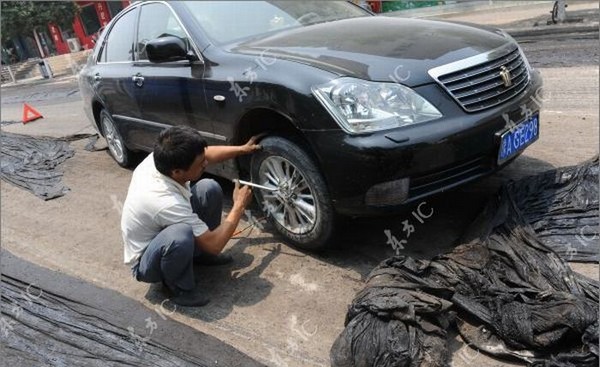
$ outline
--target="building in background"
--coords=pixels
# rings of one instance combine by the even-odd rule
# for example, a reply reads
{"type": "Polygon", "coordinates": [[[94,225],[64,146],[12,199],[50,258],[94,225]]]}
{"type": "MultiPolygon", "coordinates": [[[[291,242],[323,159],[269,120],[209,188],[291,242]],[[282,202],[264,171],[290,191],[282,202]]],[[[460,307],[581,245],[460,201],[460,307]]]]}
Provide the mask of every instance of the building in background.
{"type": "Polygon", "coordinates": [[[98,31],[103,27],[123,9],[129,5],[130,1],[127,0],[123,1],[75,1],[80,8],[80,12],[75,18],[71,29],[62,29],[51,22],[48,26],[52,41],[57,54],[63,54],[93,48],[94,44],[93,39],[98,31]]]}
{"type": "Polygon", "coordinates": [[[63,29],[53,22],[49,23],[46,29],[38,28],[35,36],[31,34],[24,34],[13,38],[2,45],[2,64],[14,64],[32,58],[49,57],[93,48],[94,44],[93,40],[99,30],[103,27],[123,9],[132,2],[128,0],[120,0],[116,1],[74,1],[80,8],[80,12],[74,18],[71,26],[63,29]]]}

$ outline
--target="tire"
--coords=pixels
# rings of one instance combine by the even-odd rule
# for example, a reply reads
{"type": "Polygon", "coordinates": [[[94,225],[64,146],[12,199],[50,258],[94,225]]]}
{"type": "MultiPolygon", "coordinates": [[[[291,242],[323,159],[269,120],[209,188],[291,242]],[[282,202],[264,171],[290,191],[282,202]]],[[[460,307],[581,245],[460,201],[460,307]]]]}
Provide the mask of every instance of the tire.
{"type": "Polygon", "coordinates": [[[257,201],[270,222],[280,234],[294,245],[300,248],[313,251],[331,247],[335,224],[335,214],[325,181],[311,158],[299,145],[281,137],[273,136],[264,138],[260,142],[262,149],[252,155],[250,170],[252,181],[268,187],[278,188],[279,191],[271,192],[257,188],[253,189],[257,201]]]}
{"type": "MultiPolygon", "coordinates": [[[[553,24],[557,24],[558,23],[558,19],[559,5],[558,1],[555,1],[551,12],[552,16],[552,22],[553,24]]],[[[568,6],[569,5],[565,3],[564,7],[566,11],[566,9],[568,6]]]]}
{"type": "Polygon", "coordinates": [[[121,136],[114,121],[108,112],[104,108],[100,114],[100,125],[102,133],[106,139],[111,157],[121,166],[126,168],[131,166],[132,158],[133,154],[125,145],[124,141],[121,136]]]}

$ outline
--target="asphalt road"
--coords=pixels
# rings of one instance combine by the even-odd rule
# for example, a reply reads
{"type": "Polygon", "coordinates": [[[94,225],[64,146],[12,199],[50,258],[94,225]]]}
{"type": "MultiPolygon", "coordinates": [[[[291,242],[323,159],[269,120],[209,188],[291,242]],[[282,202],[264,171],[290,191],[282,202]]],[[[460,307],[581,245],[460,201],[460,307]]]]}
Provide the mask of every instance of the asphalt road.
{"type": "MultiPolygon", "coordinates": [[[[177,311],[172,317],[227,342],[260,361],[272,366],[328,366],[328,351],[334,339],[342,329],[347,305],[362,286],[361,280],[382,260],[393,254],[385,232],[402,235],[403,221],[410,218],[417,206],[412,206],[394,217],[347,220],[338,248],[318,255],[298,251],[281,242],[268,231],[255,230],[232,241],[227,248],[237,261],[232,267],[199,271],[200,285],[213,301],[207,307],[177,311]]],[[[150,307],[161,302],[161,295],[156,288],[134,282],[121,262],[122,248],[119,230],[119,205],[124,199],[132,171],[119,168],[104,151],[88,152],[83,150],[84,142],[75,142],[76,156],[65,163],[65,183],[73,190],[63,198],[46,202],[3,182],[1,190],[2,208],[2,246],[14,254],[52,270],[60,271],[143,302],[150,307]]],[[[546,102],[541,113],[541,138],[510,166],[498,174],[461,188],[425,200],[426,206],[435,212],[430,219],[416,227],[406,247],[406,254],[420,258],[430,258],[453,247],[463,228],[472,221],[482,207],[503,182],[554,167],[575,164],[598,154],[598,40],[567,39],[526,42],[522,45],[532,64],[540,69],[545,81],[546,102]]],[[[26,125],[14,124],[2,128],[8,131],[37,135],[60,135],[94,131],[83,114],[75,78],[67,78],[56,82],[16,87],[2,88],[2,121],[20,120],[23,102],[29,103],[46,117],[26,125]]],[[[459,343],[453,342],[453,366],[495,366],[504,364],[481,355],[474,355],[459,343]]],[[[573,264],[577,270],[597,279],[598,266],[573,264]]],[[[222,180],[227,195],[231,194],[231,184],[222,180]]]]}

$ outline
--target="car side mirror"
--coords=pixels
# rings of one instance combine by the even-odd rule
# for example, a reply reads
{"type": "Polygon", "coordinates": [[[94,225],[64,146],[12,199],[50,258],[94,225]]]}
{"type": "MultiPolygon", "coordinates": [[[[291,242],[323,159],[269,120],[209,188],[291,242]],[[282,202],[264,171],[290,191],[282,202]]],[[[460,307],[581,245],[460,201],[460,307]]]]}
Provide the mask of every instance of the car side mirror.
{"type": "Polygon", "coordinates": [[[174,36],[164,36],[148,41],[146,45],[146,51],[149,61],[157,63],[187,60],[191,62],[200,60],[192,51],[188,51],[186,43],[181,38],[174,36]]]}

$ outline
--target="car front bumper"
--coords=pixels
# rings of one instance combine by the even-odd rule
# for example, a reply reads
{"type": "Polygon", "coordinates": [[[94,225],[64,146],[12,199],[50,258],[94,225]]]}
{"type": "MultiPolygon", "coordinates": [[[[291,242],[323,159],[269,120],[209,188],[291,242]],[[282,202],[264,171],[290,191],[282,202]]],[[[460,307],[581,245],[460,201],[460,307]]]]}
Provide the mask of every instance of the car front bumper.
{"type": "Polygon", "coordinates": [[[391,213],[408,203],[463,184],[497,171],[511,162],[514,157],[501,164],[497,163],[501,134],[527,118],[530,113],[539,113],[541,106],[541,94],[542,80],[538,73],[534,71],[528,86],[517,98],[494,108],[477,113],[465,113],[438,85],[432,84],[414,89],[434,104],[445,115],[441,119],[422,124],[353,137],[340,130],[314,131],[303,131],[318,159],[319,164],[328,185],[334,206],[339,213],[354,216],[364,216],[391,213]]]}

